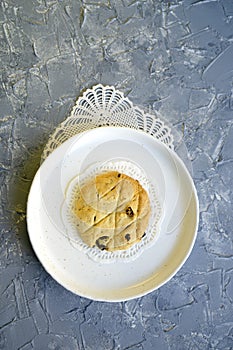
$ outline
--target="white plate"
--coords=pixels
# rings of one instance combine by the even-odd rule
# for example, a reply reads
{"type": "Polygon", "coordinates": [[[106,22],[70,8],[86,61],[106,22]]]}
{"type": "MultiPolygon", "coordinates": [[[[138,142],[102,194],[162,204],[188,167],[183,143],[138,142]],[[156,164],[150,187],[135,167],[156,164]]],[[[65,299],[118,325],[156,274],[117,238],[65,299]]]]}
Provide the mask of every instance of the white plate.
{"type": "Polygon", "coordinates": [[[51,276],[67,289],[77,294],[91,299],[105,301],[123,301],[144,295],[158,288],[168,281],[181,267],[191,252],[196,236],[198,224],[198,199],[193,182],[183,163],[176,153],[146,133],[127,128],[103,127],[82,133],[71,138],[54,151],[44,162],[38,171],[33,181],[28,199],[27,214],[28,231],[33,248],[43,266],[51,276]],[[65,234],[65,228],[61,218],[61,209],[68,183],[79,173],[96,161],[101,162],[123,158],[128,159],[144,169],[147,176],[155,182],[164,211],[164,216],[159,235],[153,246],[144,251],[135,261],[125,263],[103,264],[94,262],[85,253],[74,248],[65,234]]]}

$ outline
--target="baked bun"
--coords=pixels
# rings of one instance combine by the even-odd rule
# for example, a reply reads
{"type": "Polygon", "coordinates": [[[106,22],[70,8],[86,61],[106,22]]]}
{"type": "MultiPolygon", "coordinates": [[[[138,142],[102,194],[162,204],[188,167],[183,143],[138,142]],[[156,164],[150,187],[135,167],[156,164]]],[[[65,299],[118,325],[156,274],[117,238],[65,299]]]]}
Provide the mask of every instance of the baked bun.
{"type": "Polygon", "coordinates": [[[83,241],[90,247],[97,247],[102,250],[106,249],[107,251],[124,250],[130,248],[132,245],[141,240],[145,233],[148,223],[150,215],[150,203],[148,195],[138,181],[124,174],[115,171],[111,171],[98,175],[81,187],[76,195],[73,207],[73,211],[77,220],[77,229],[83,241]]]}

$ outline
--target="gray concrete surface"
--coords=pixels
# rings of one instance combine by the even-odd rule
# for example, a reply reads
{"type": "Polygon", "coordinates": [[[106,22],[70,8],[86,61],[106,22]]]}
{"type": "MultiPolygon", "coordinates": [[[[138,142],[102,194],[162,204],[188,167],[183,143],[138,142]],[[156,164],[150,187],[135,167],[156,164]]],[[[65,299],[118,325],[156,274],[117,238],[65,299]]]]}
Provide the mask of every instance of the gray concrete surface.
{"type": "Polygon", "coordinates": [[[233,237],[232,233],[233,139],[233,0],[173,0],[169,1],[101,0],[7,0],[0,3],[0,61],[1,82],[0,105],[0,187],[1,191],[0,222],[0,349],[19,350],[41,349],[94,350],[160,350],[233,349],[233,237]],[[55,282],[45,271],[35,256],[29,242],[25,221],[26,200],[32,179],[39,165],[41,152],[51,132],[68,114],[78,95],[87,88],[99,82],[116,86],[136,104],[162,113],[168,122],[182,133],[193,165],[193,175],[200,199],[200,224],[197,240],[191,256],[175,277],[163,287],[143,298],[116,304],[95,302],[73,295],[55,282]]]}

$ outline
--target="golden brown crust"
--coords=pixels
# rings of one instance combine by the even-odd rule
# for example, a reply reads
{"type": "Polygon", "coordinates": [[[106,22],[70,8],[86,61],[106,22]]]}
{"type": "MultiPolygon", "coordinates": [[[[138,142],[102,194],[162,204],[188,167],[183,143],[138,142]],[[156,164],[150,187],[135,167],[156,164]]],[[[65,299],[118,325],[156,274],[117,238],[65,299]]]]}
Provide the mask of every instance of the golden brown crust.
{"type": "Polygon", "coordinates": [[[98,175],[95,179],[90,181],[78,191],[74,205],[74,213],[77,219],[77,225],[80,236],[87,245],[91,247],[96,246],[101,249],[105,249],[111,251],[127,249],[137,242],[141,240],[147,227],[150,215],[150,201],[147,193],[137,181],[126,175],[113,171],[98,175]]]}

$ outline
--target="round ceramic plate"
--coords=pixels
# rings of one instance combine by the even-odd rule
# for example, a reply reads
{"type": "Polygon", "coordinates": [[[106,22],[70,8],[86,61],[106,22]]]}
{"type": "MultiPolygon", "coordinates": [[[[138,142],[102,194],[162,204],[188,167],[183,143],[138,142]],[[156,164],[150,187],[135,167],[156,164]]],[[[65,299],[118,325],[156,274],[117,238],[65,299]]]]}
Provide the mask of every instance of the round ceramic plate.
{"type": "Polygon", "coordinates": [[[192,180],[183,163],[174,151],[144,132],[126,128],[108,127],[103,127],[79,134],[71,138],[55,150],[42,164],[33,181],[29,195],[27,209],[27,222],[30,239],[34,250],[42,264],[49,274],[62,285],[69,290],[81,296],[96,300],[107,301],[123,301],[144,295],[158,288],[168,281],[181,267],[191,252],[196,236],[198,224],[198,201],[196,191],[192,180]],[[154,244],[147,249],[135,260],[125,263],[102,264],[94,261],[83,252],[73,246],[65,233],[66,229],[62,220],[61,210],[68,184],[77,175],[96,162],[113,161],[123,159],[133,163],[142,168],[149,180],[155,184],[164,214],[159,233],[154,244]]]}

